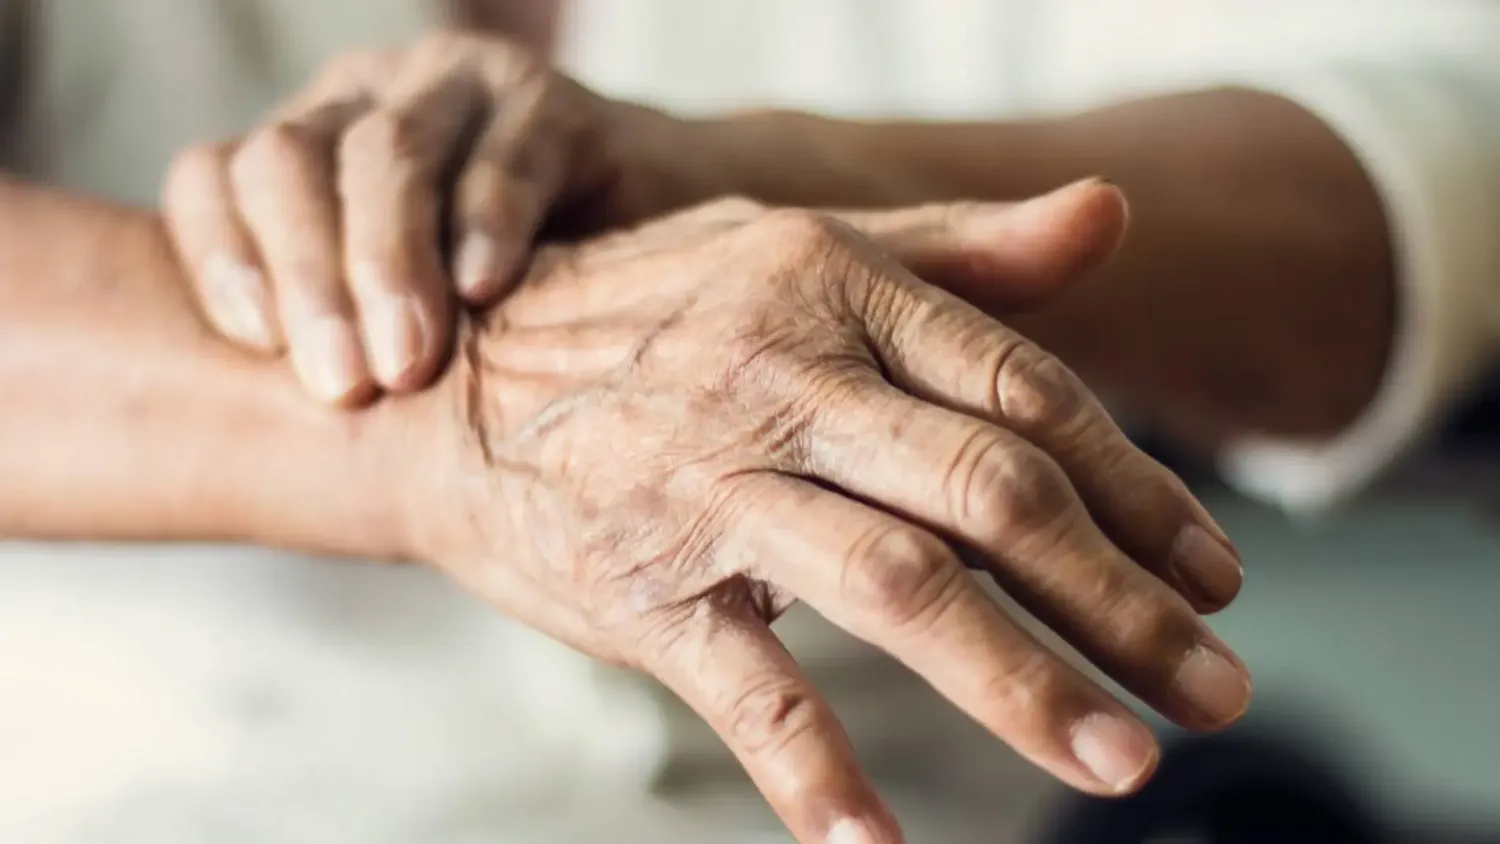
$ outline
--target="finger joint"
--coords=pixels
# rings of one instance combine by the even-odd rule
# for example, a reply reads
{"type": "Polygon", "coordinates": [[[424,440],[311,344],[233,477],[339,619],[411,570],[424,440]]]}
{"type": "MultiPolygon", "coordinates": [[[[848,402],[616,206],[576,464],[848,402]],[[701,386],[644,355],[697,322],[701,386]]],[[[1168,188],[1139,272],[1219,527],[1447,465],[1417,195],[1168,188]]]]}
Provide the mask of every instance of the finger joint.
{"type": "Polygon", "coordinates": [[[808,688],[792,679],[780,676],[769,676],[753,681],[740,691],[729,706],[728,736],[743,751],[755,756],[774,755],[800,738],[818,730],[823,720],[820,706],[808,688]]]}
{"type": "Polygon", "coordinates": [[[867,531],[848,554],[843,573],[843,593],[852,605],[878,616],[886,623],[908,628],[940,613],[953,596],[956,581],[966,575],[950,549],[937,538],[913,528],[882,526],[867,531]]]}
{"type": "Polygon", "coordinates": [[[1047,533],[1072,513],[1076,499],[1071,483],[1058,465],[1036,448],[1021,440],[995,439],[966,448],[956,463],[948,487],[959,500],[954,506],[965,522],[976,527],[987,542],[1000,542],[1047,533]]]}
{"type": "Polygon", "coordinates": [[[1002,419],[1020,433],[1046,432],[1051,438],[1076,428],[1084,421],[1091,402],[1088,393],[1072,372],[1056,357],[1018,339],[998,352],[993,368],[994,405],[1002,419]]]}

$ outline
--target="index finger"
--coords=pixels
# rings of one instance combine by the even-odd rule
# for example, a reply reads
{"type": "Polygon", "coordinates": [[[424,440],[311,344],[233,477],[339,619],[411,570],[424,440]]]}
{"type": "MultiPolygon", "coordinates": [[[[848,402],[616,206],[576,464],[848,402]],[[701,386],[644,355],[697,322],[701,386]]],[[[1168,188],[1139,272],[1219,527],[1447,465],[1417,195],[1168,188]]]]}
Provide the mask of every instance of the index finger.
{"type": "Polygon", "coordinates": [[[1222,530],[1177,477],[1130,442],[1086,386],[1063,363],[1017,333],[950,294],[923,283],[897,267],[890,267],[890,280],[899,290],[885,314],[870,314],[874,343],[893,383],[917,397],[1000,425],[1040,447],[1063,468],[1090,512],[1122,550],[1183,593],[1201,612],[1215,611],[1228,605],[1239,591],[1243,575],[1238,555],[1222,530]]]}
{"type": "Polygon", "coordinates": [[[460,295],[473,304],[490,303],[509,290],[530,252],[534,239],[570,180],[578,175],[569,171],[578,165],[571,116],[559,115],[560,80],[532,56],[501,42],[488,42],[479,48],[477,74],[491,101],[487,122],[480,127],[471,153],[459,175],[453,196],[452,225],[456,246],[454,273],[460,295]]]}
{"type": "Polygon", "coordinates": [[[769,474],[759,479],[754,498],[760,505],[744,511],[731,536],[747,559],[758,561],[756,573],[797,596],[838,626],[886,651],[923,677],[938,692],[1025,757],[1073,787],[1096,794],[1121,794],[1139,787],[1152,772],[1158,754],[1153,736],[1128,709],[1012,621],[980,588],[949,547],[931,533],[887,513],[796,478],[769,474]]]}
{"type": "Polygon", "coordinates": [[[714,728],[735,755],[777,813],[803,844],[895,844],[902,840],[900,830],[861,769],[848,738],[829,705],[765,623],[751,614],[713,609],[675,629],[664,651],[645,663],[650,670],[714,728]]]}

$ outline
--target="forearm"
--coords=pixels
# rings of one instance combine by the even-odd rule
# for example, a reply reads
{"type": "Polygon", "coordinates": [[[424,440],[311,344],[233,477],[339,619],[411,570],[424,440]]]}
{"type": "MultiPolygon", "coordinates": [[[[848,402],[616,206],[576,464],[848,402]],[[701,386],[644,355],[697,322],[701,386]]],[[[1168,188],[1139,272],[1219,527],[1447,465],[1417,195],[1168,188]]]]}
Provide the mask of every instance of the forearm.
{"type": "Polygon", "coordinates": [[[400,422],[388,411],[353,415],[323,408],[301,395],[280,364],[242,354],[213,336],[198,318],[162,227],[154,216],[6,182],[0,184],[0,394],[5,397],[0,432],[0,536],[61,539],[246,541],[322,552],[385,556],[402,553],[405,538],[391,498],[391,456],[376,442],[400,422]]]}
{"type": "MultiPolygon", "coordinates": [[[[1353,155],[1321,122],[1288,101],[1247,91],[1221,90],[1149,100],[1051,121],[969,124],[836,122],[803,115],[767,113],[693,125],[718,161],[710,166],[729,182],[720,189],[774,202],[808,205],[888,205],[956,198],[1001,199],[1034,195],[1088,175],[1103,175],[1121,184],[1132,204],[1132,232],[1116,261],[1042,312],[1010,319],[1059,354],[1100,389],[1177,433],[1208,444],[1248,431],[1315,438],[1337,432],[1357,416],[1377,390],[1391,336],[1395,297],[1391,253],[1379,200],[1353,155]]],[[[986,305],[986,290],[960,291],[986,305]]]]}

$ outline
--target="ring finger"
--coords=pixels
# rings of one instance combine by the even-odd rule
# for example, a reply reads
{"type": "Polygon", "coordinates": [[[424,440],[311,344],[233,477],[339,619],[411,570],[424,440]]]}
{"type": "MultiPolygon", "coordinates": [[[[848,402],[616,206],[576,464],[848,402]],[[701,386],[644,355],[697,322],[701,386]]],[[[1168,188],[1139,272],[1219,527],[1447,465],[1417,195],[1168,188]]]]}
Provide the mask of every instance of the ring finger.
{"type": "Polygon", "coordinates": [[[1168,717],[1190,727],[1218,728],[1238,718],[1248,703],[1248,679],[1243,668],[1179,594],[1121,552],[1095,524],[1064,473],[1049,457],[1019,436],[985,421],[923,402],[872,378],[869,388],[852,394],[840,413],[822,414],[810,435],[810,467],[817,476],[857,496],[874,501],[979,551],[1003,587],[1101,668],[1168,717]]]}
{"type": "Polygon", "coordinates": [[[735,531],[749,558],[761,561],[755,574],[790,591],[836,624],[892,654],[922,676],[944,696],[1030,760],[1076,788],[1099,794],[1123,793],[1139,786],[1153,769],[1158,755],[1154,738],[1135,715],[1013,623],[968,574],[952,551],[933,534],[851,499],[787,476],[767,475],[757,480],[756,500],[764,502],[735,531]]]}
{"type": "Polygon", "coordinates": [[[345,270],[361,319],[367,355],[378,381],[389,390],[408,390],[424,386],[438,370],[447,351],[455,300],[442,257],[441,186],[446,174],[460,163],[460,147],[487,105],[478,77],[466,69],[466,53],[444,47],[450,42],[434,39],[417,48],[405,62],[401,75],[388,86],[379,104],[350,127],[340,146],[338,191],[343,212],[345,270]]]}
{"type": "Polygon", "coordinates": [[[334,180],[334,147],[346,126],[369,106],[363,92],[313,99],[286,113],[281,121],[255,132],[241,145],[230,166],[231,182],[240,211],[257,247],[274,290],[279,318],[294,367],[305,387],[317,398],[336,405],[365,399],[372,385],[355,322],[353,305],[343,283],[338,203],[334,180]]]}

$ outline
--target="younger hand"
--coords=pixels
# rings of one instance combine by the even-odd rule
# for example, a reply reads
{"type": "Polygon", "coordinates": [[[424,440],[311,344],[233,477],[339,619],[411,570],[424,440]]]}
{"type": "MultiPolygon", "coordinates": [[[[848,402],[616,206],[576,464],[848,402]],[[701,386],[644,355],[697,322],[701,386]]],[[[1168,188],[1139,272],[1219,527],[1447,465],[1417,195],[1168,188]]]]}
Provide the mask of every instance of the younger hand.
{"type": "Polygon", "coordinates": [[[494,301],[528,257],[536,231],[559,206],[599,201],[614,187],[621,133],[647,131],[622,118],[627,110],[584,89],[523,48],[497,38],[442,32],[406,50],[350,53],[334,59],[311,85],[245,137],[189,149],[173,164],[164,189],[164,215],[210,322],[230,340],[269,353],[286,348],[304,386],[318,399],[337,404],[360,403],[380,388],[402,392],[425,386],[440,370],[450,349],[458,298],[476,306],[494,301]]]}

